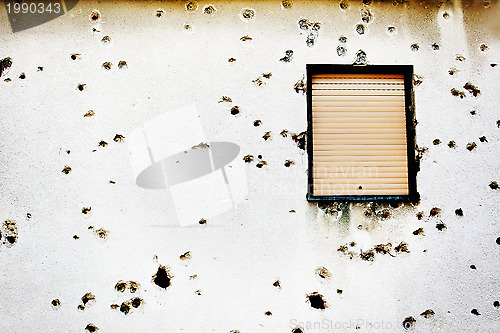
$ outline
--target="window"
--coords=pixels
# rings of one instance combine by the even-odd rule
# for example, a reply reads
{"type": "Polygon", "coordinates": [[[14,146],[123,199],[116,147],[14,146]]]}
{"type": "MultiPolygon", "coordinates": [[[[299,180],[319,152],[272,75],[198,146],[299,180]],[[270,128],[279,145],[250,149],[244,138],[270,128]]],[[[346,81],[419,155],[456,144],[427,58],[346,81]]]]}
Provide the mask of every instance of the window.
{"type": "Polygon", "coordinates": [[[417,201],[419,196],[416,189],[416,175],[417,169],[415,157],[412,86],[413,65],[369,65],[365,66],[347,65],[307,65],[308,159],[308,192],[307,197],[309,201],[378,201],[382,200],[417,201]]]}

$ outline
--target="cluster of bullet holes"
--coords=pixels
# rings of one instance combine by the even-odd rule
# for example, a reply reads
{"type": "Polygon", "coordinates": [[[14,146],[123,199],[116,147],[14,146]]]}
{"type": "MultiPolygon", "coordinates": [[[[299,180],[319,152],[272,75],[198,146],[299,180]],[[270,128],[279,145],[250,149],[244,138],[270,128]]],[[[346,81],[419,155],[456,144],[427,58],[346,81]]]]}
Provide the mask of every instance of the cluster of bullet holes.
{"type": "Polygon", "coordinates": [[[307,33],[306,44],[309,48],[315,45],[318,34],[321,27],[321,23],[317,22],[312,22],[307,19],[303,18],[298,21],[298,25],[300,30],[304,31],[307,33]]]}
{"type": "Polygon", "coordinates": [[[160,265],[158,268],[157,272],[153,275],[152,280],[152,282],[160,288],[162,289],[166,289],[171,286],[171,281],[173,277],[174,276],[170,273],[170,269],[168,267],[160,265]]]}
{"type": "Polygon", "coordinates": [[[100,329],[92,323],[89,323],[85,328],[85,330],[92,333],[92,332],[96,332],[100,329]]]}
{"type": "Polygon", "coordinates": [[[291,9],[293,5],[293,4],[292,0],[282,0],[281,4],[281,8],[285,10],[291,9]]]}
{"type": "Polygon", "coordinates": [[[93,226],[89,226],[88,229],[93,231],[93,233],[98,239],[105,240],[107,239],[109,235],[109,231],[103,228],[95,229],[93,226]]]}
{"type": "Polygon", "coordinates": [[[280,59],[280,61],[287,63],[288,63],[292,60],[293,56],[293,50],[289,50],[285,51],[285,56],[280,59]]]}
{"type": "Polygon", "coordinates": [[[375,254],[389,255],[392,257],[396,257],[397,254],[406,253],[411,253],[406,242],[402,241],[397,245],[393,248],[393,244],[389,242],[386,244],[378,244],[373,247],[365,251],[361,249],[359,250],[359,254],[356,250],[357,244],[354,242],[347,243],[340,246],[337,251],[348,257],[352,260],[353,259],[358,257],[362,260],[367,261],[374,261],[375,257],[375,254]]]}
{"type": "Polygon", "coordinates": [[[0,240],[3,244],[9,248],[15,245],[18,239],[18,231],[17,224],[15,221],[11,220],[5,220],[2,225],[0,229],[0,240]]]}
{"type": "Polygon", "coordinates": [[[212,16],[216,14],[217,12],[217,10],[214,5],[210,4],[208,5],[207,5],[203,8],[203,12],[205,15],[212,16]]]}
{"type": "Polygon", "coordinates": [[[240,17],[242,21],[247,22],[251,21],[255,19],[255,10],[251,8],[242,8],[240,12],[240,17]]]}
{"type": "MultiPolygon", "coordinates": [[[[111,304],[111,309],[118,309],[125,315],[129,314],[132,309],[137,308],[144,304],[144,300],[139,297],[135,297],[121,303],[121,305],[115,304],[111,304]]],[[[131,293],[136,293],[140,287],[140,284],[134,281],[125,281],[119,280],[116,284],[114,289],[118,292],[123,293],[127,291],[131,293]]]]}
{"type": "MultiPolygon", "coordinates": [[[[257,168],[261,168],[266,165],[267,165],[267,162],[264,160],[263,159],[262,155],[258,155],[257,157],[258,161],[256,165],[257,168]]],[[[244,156],[243,159],[245,162],[246,163],[250,163],[254,161],[254,156],[249,154],[249,155],[244,156]]]]}
{"type": "MultiPolygon", "coordinates": [[[[347,49],[343,46],[345,45],[338,45],[336,51],[338,56],[345,56],[346,52],[347,54],[347,49]]],[[[346,44],[347,42],[347,37],[343,36],[340,36],[338,40],[340,44],[346,44]]]]}
{"type": "Polygon", "coordinates": [[[5,59],[0,60],[0,78],[3,74],[7,74],[9,70],[12,65],[12,58],[8,57],[4,58],[5,59]]]}
{"type": "Polygon", "coordinates": [[[185,5],[186,11],[191,13],[197,10],[198,8],[198,2],[196,1],[187,1],[185,5]]]}
{"type": "Polygon", "coordinates": [[[84,295],[83,295],[81,299],[82,303],[78,305],[78,307],[77,308],[82,311],[85,310],[86,307],[93,305],[96,301],[95,295],[94,295],[90,292],[88,292],[84,295]]]}
{"type": "Polygon", "coordinates": [[[259,76],[259,77],[252,81],[256,86],[260,86],[265,85],[265,81],[262,79],[270,79],[272,75],[272,73],[263,73],[263,74],[259,76]]]}

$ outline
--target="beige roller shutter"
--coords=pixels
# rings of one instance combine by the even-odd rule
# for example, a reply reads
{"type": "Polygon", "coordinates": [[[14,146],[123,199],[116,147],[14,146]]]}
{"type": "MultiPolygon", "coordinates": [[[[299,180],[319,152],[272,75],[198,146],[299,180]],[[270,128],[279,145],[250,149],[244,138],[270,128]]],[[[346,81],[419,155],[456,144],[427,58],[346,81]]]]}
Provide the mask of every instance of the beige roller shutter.
{"type": "Polygon", "coordinates": [[[313,74],[311,78],[312,133],[313,137],[312,158],[313,172],[312,195],[317,196],[338,196],[409,195],[405,102],[404,74],[313,74]]]}

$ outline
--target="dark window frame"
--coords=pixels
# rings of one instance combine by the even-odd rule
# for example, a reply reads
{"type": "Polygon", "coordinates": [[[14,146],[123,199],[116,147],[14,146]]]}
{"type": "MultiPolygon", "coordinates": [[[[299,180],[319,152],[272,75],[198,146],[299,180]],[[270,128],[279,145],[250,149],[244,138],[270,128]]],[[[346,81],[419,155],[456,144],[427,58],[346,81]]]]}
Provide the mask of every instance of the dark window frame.
{"type": "Polygon", "coordinates": [[[415,123],[413,87],[413,65],[343,65],[321,64],[306,64],[307,78],[307,88],[306,92],[307,100],[307,142],[308,164],[308,176],[307,201],[328,201],[332,202],[345,201],[386,201],[415,202],[419,200],[419,194],[417,191],[416,176],[418,171],[418,166],[415,157],[415,123]],[[404,74],[405,103],[407,154],[409,195],[360,195],[338,196],[317,196],[313,195],[313,152],[314,138],[312,132],[312,74],[404,74]]]}

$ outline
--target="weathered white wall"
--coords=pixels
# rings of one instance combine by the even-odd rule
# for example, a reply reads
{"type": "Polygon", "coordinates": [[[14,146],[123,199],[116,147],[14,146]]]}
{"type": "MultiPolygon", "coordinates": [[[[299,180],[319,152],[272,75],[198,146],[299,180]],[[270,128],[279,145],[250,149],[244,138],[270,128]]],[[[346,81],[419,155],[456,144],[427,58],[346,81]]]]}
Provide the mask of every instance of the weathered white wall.
{"type": "Polygon", "coordinates": [[[213,1],[218,13],[212,16],[203,15],[203,0],[196,11],[187,13],[184,2],[109,2],[81,1],[70,13],[38,27],[12,34],[4,9],[0,11],[0,59],[11,57],[14,65],[0,80],[0,219],[16,221],[18,237],[14,245],[0,244],[0,332],[82,332],[90,322],[105,332],[290,332],[299,321],[307,332],[379,331],[400,332],[405,317],[415,317],[414,332],[499,332],[499,308],[492,304],[499,299],[499,192],[488,185],[499,180],[498,80],[499,60],[499,4],[495,1],[484,7],[482,1],[443,1],[371,2],[367,7],[374,16],[364,37],[357,34],[354,27],[361,21],[362,2],[350,1],[350,8],[341,11],[338,1],[294,1],[291,9],[283,10],[280,1],[213,1]],[[412,64],[423,82],[415,88],[418,147],[429,147],[422,159],[418,182],[421,203],[393,208],[386,205],[377,208],[378,216],[365,217],[366,204],[351,205],[343,214],[305,202],[307,155],[289,138],[278,134],[284,129],[296,134],[306,130],[306,96],[294,90],[294,84],[304,76],[306,63],[352,63],[357,50],[365,51],[370,64],[412,64]],[[165,190],[148,190],[137,187],[131,171],[127,135],[152,117],[194,103],[199,111],[206,136],[212,141],[229,141],[240,145],[244,154],[261,155],[268,165],[258,169],[255,161],[246,165],[249,192],[246,200],[236,208],[207,221],[206,226],[178,227],[170,194],[165,190]],[[314,47],[306,46],[306,35],[297,24],[302,17],[322,24],[314,47]],[[164,291],[150,281],[160,265],[170,266],[171,286],[164,291]],[[127,315],[109,306],[139,295],[145,303],[127,315]],[[305,296],[313,292],[321,293],[329,306],[324,311],[311,308],[305,296]],[[142,285],[135,294],[114,291],[118,280],[135,281],[142,285]],[[376,253],[373,261],[362,260],[360,253],[390,242],[390,254],[376,253]],[[256,19],[247,23],[238,16],[242,8],[254,8],[256,19]],[[337,56],[338,37],[347,36],[345,57],[337,56]],[[82,310],[77,308],[87,291],[97,298],[82,310]],[[476,98],[462,87],[469,81],[482,91],[476,98]],[[317,267],[326,267],[332,276],[325,280],[314,274],[317,267]],[[261,87],[251,83],[263,73],[273,73],[261,87]],[[94,234],[89,226],[110,231],[105,241],[94,234]],[[353,258],[337,250],[342,245],[352,242],[353,258]],[[91,22],[88,15],[97,8],[102,15],[100,24],[91,22]],[[295,51],[291,63],[279,62],[287,50],[295,51]],[[307,331],[307,326],[325,320],[329,325],[307,331]],[[402,241],[408,244],[409,253],[394,250],[402,241]],[[450,94],[452,87],[466,93],[463,99],[450,94]],[[431,319],[419,315],[429,308],[436,313],[431,319]],[[443,210],[437,217],[428,216],[433,206],[443,210]],[[107,60],[114,65],[108,72],[100,67],[107,60]],[[190,250],[191,261],[180,260],[179,256],[190,250]],[[232,98],[232,103],[217,103],[223,95],[232,98]],[[234,117],[229,110],[237,104],[241,113],[234,117]],[[391,212],[389,219],[379,217],[384,208],[391,212]],[[125,136],[124,142],[113,142],[116,133],[125,136]],[[103,36],[111,36],[110,45],[100,43],[103,36]],[[478,145],[472,152],[465,148],[471,141],[478,145]],[[67,165],[73,169],[67,176],[60,171],[67,165]],[[129,68],[119,69],[117,63],[125,60],[129,68]],[[156,9],[164,8],[164,16],[156,18],[156,9]],[[456,149],[446,146],[450,139],[456,141],[456,149]],[[396,26],[396,34],[387,33],[388,26],[396,26]],[[51,306],[52,299],[60,299],[60,307],[51,306]],[[90,214],[81,214],[82,207],[91,207],[90,214]],[[288,168],[283,165],[286,159],[296,162],[288,168]],[[86,84],[85,91],[77,91],[78,83],[86,84]],[[82,54],[76,61],[69,58],[72,53],[82,54]],[[110,144],[104,148],[97,145],[102,139],[110,144]],[[96,116],[82,117],[91,108],[96,116]],[[457,208],[464,210],[462,218],[454,213],[457,208]],[[447,226],[441,232],[435,227],[441,223],[447,226]],[[410,50],[413,43],[420,45],[418,51],[410,50]],[[453,75],[447,74],[451,67],[459,70],[453,75]],[[271,130],[271,140],[261,138],[271,130]],[[425,235],[412,234],[421,227],[425,235]],[[247,34],[253,41],[239,41],[247,34]],[[272,285],[279,278],[281,290],[272,285]],[[182,28],[187,21],[193,30],[182,28]],[[24,71],[26,79],[17,78],[24,71]],[[259,118],[261,126],[252,125],[259,118]]]}

